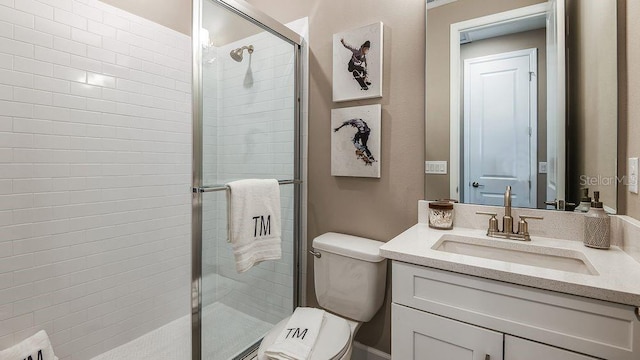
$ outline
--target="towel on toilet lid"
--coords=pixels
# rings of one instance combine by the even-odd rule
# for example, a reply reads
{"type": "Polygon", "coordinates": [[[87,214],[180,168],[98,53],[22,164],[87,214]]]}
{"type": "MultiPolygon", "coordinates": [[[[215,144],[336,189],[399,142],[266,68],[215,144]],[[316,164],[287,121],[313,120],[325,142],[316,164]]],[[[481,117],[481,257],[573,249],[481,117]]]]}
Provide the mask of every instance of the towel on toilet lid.
{"type": "Polygon", "coordinates": [[[278,181],[274,179],[248,179],[228,183],[229,190],[227,194],[228,214],[228,239],[232,245],[238,273],[248,271],[253,265],[266,260],[281,259],[281,222],[280,191],[278,181]]]}
{"type": "Polygon", "coordinates": [[[302,360],[310,358],[316,341],[318,337],[325,318],[325,311],[320,309],[305,307],[299,307],[294,312],[288,321],[284,329],[273,344],[265,350],[265,354],[269,359],[280,360],[302,360]]]}
{"type": "Polygon", "coordinates": [[[40,360],[58,360],[54,353],[47,334],[43,329],[34,335],[11,347],[0,352],[0,360],[21,360],[25,359],[40,360]]]}

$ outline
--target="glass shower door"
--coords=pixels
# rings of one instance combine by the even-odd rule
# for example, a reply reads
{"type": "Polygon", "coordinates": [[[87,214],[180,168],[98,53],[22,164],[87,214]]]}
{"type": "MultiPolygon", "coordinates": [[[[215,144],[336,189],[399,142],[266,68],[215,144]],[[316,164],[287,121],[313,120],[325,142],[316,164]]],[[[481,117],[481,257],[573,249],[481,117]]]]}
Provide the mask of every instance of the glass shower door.
{"type": "MultiPolygon", "coordinates": [[[[269,330],[293,311],[296,259],[294,241],[297,237],[296,214],[297,188],[289,180],[297,179],[297,96],[296,82],[298,45],[249,19],[236,9],[214,0],[203,0],[201,14],[199,80],[200,125],[194,127],[194,141],[201,141],[200,166],[199,177],[201,193],[197,194],[201,213],[193,216],[199,217],[201,236],[199,265],[200,275],[199,323],[200,349],[202,359],[226,360],[236,358],[260,341],[269,330]],[[237,273],[231,246],[227,241],[227,199],[224,185],[230,181],[249,178],[276,179],[286,182],[281,186],[282,222],[282,256],[280,260],[264,262],[243,273],[237,273]]],[[[194,159],[198,158],[196,153],[198,146],[194,146],[194,159]]]]}

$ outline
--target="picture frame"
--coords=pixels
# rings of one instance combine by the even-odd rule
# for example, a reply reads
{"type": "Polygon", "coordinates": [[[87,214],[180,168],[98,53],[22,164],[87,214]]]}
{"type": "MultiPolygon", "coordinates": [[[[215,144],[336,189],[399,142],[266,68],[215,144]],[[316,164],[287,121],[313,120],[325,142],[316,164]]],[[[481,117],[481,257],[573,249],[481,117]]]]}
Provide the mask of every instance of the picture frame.
{"type": "Polygon", "coordinates": [[[383,97],[383,56],[384,52],[383,41],[383,22],[378,22],[366,26],[334,34],[333,39],[333,101],[338,102],[383,97]]]}
{"type": "Polygon", "coordinates": [[[381,132],[381,104],[332,109],[331,118],[331,175],[336,176],[380,178],[381,132]]]}

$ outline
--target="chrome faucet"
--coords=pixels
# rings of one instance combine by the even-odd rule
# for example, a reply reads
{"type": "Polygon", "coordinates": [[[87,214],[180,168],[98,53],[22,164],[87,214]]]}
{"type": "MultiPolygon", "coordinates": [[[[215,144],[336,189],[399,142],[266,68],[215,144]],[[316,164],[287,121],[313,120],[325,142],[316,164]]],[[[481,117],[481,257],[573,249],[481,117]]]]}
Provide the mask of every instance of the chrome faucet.
{"type": "Polygon", "coordinates": [[[487,236],[492,237],[511,239],[525,241],[531,241],[530,235],[528,231],[528,226],[527,219],[543,220],[543,217],[535,216],[531,216],[519,215],[518,229],[517,233],[513,231],[513,226],[511,190],[511,186],[507,186],[504,195],[504,202],[505,214],[503,218],[503,230],[499,231],[498,224],[497,213],[483,212],[475,212],[478,214],[492,216],[489,220],[489,226],[487,232],[487,236]]]}

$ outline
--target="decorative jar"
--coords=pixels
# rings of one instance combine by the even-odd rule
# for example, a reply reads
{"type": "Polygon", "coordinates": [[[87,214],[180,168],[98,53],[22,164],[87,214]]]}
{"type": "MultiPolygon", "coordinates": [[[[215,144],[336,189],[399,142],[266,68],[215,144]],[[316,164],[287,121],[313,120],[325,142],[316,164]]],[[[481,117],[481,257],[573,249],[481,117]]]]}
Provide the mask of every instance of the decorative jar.
{"type": "Polygon", "coordinates": [[[429,210],[428,215],[428,223],[429,227],[436,229],[444,230],[448,230],[453,228],[454,215],[454,203],[447,201],[435,201],[429,203],[428,206],[429,210]]]}

